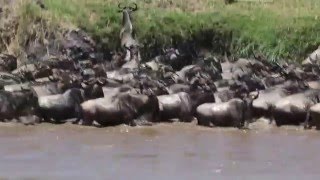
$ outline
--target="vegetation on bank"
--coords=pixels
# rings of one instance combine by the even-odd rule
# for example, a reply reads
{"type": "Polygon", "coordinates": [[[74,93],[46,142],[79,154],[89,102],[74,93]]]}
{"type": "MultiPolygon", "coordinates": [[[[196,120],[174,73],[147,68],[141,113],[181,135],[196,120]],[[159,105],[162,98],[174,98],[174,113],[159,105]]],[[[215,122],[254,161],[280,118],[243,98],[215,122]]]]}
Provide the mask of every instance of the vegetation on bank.
{"type": "MultiPolygon", "coordinates": [[[[138,39],[146,47],[159,47],[168,45],[187,40],[195,40],[199,45],[210,46],[213,51],[217,53],[223,53],[227,51],[232,54],[237,56],[248,57],[254,54],[262,54],[271,60],[275,60],[283,58],[301,61],[306,55],[316,49],[320,44],[320,0],[272,0],[275,2],[270,2],[270,0],[250,0],[252,2],[243,2],[244,0],[228,5],[223,4],[225,0],[136,0],[139,10],[134,13],[134,25],[137,31],[138,39]]],[[[119,46],[119,33],[121,22],[121,13],[118,13],[117,2],[112,0],[43,0],[48,9],[46,11],[39,8],[24,4],[21,12],[23,15],[21,22],[27,26],[36,18],[47,21],[45,26],[49,31],[54,32],[57,25],[64,26],[68,26],[73,25],[81,28],[88,32],[102,47],[112,49],[119,46]]],[[[133,1],[120,1],[123,2],[135,2],[133,1]]],[[[22,26],[20,30],[25,30],[22,26]]]]}

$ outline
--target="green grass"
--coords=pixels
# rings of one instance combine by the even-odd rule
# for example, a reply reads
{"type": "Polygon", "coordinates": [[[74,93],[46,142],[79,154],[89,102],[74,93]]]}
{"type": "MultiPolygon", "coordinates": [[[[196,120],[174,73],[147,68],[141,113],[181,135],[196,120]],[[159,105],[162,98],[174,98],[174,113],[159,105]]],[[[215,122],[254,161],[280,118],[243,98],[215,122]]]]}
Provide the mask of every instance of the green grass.
{"type": "MultiPolygon", "coordinates": [[[[175,42],[189,39],[193,39],[201,45],[210,45],[215,53],[223,53],[223,51],[228,51],[236,56],[249,57],[256,53],[262,54],[266,56],[271,60],[288,59],[300,61],[309,53],[320,45],[320,0],[276,0],[272,3],[248,2],[238,2],[225,6],[222,0],[138,0],[139,9],[134,15],[134,26],[136,29],[139,41],[147,48],[165,46],[175,42]]],[[[117,12],[117,1],[107,0],[44,0],[48,8],[48,12],[45,13],[45,17],[53,22],[57,22],[65,25],[72,24],[85,30],[91,35],[104,47],[113,49],[119,46],[119,33],[121,21],[121,14],[117,12]]],[[[131,1],[121,1],[124,2],[133,2],[131,1]]]]}

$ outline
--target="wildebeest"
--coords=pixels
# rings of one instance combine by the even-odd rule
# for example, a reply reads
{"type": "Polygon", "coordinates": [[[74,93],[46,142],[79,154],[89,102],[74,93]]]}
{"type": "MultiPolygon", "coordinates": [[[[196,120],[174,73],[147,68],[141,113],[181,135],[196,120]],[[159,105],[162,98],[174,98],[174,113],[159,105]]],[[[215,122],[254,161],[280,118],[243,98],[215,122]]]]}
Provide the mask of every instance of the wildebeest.
{"type": "Polygon", "coordinates": [[[175,93],[175,94],[164,95],[158,96],[159,102],[160,115],[159,120],[162,121],[167,121],[171,119],[177,118],[181,121],[184,122],[188,122],[192,121],[196,108],[201,104],[209,102],[215,102],[214,94],[212,91],[208,90],[194,90],[188,93],[184,92],[175,93]]]}
{"type": "Polygon", "coordinates": [[[252,117],[252,104],[253,100],[259,96],[259,92],[253,96],[253,94],[249,95],[243,99],[236,98],[232,99],[227,102],[217,103],[205,103],[199,106],[196,110],[197,111],[196,116],[199,125],[208,126],[228,126],[241,128],[245,125],[245,121],[250,121],[252,117]]]}
{"type": "Polygon", "coordinates": [[[38,99],[38,107],[37,111],[40,117],[45,121],[49,121],[49,123],[52,118],[57,123],[61,121],[62,120],[64,120],[72,118],[78,118],[80,115],[80,105],[85,99],[83,90],[77,89],[78,88],[74,88],[67,90],[65,93],[61,94],[52,95],[46,96],[40,96],[38,99]]]}
{"type": "Polygon", "coordinates": [[[284,88],[276,87],[272,87],[261,91],[259,97],[255,100],[253,102],[253,108],[254,114],[256,117],[263,116],[267,117],[272,118],[271,114],[272,112],[271,111],[273,107],[277,102],[278,101],[284,97],[289,95],[289,91],[288,93],[284,88]]]}
{"type": "Polygon", "coordinates": [[[320,95],[320,91],[318,90],[307,90],[307,91],[300,93],[298,93],[279,99],[272,110],[274,119],[277,125],[278,126],[290,124],[291,125],[298,125],[303,122],[305,121],[308,109],[308,108],[317,103],[318,103],[320,95]]]}
{"type": "Polygon", "coordinates": [[[32,92],[28,91],[8,92],[4,91],[0,91],[0,121],[3,121],[8,120],[33,113],[34,109],[36,106],[36,98],[33,94],[32,92]]]}
{"type": "MultiPolygon", "coordinates": [[[[131,125],[135,125],[135,123],[139,123],[139,120],[150,121],[155,118],[156,118],[159,110],[157,97],[154,95],[146,95],[126,93],[121,93],[112,97],[105,97],[87,101],[81,104],[82,121],[82,125],[91,125],[95,121],[102,126],[116,125],[124,123],[131,125]]],[[[79,119],[74,123],[77,123],[81,120],[79,119]]]]}

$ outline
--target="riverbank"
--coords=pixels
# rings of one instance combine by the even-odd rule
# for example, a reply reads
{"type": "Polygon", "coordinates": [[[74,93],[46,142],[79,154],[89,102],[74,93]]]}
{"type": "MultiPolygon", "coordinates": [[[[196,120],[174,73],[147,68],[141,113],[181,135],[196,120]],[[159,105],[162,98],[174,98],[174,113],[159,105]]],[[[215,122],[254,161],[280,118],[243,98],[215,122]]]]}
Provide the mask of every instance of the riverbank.
{"type": "MultiPolygon", "coordinates": [[[[272,3],[250,2],[237,2],[226,6],[222,0],[209,1],[205,0],[197,1],[193,0],[181,1],[158,0],[156,1],[138,1],[139,10],[134,15],[134,24],[139,40],[146,47],[144,51],[188,40],[193,40],[200,46],[209,46],[212,51],[219,54],[227,52],[231,55],[241,57],[249,57],[255,54],[266,56],[269,60],[288,59],[299,61],[303,60],[306,56],[320,45],[320,11],[320,2],[315,0],[279,0],[272,3]]],[[[22,24],[19,24],[19,34],[26,36],[30,25],[38,20],[42,20],[43,31],[49,33],[58,33],[58,27],[79,27],[89,33],[99,45],[101,49],[113,49],[118,47],[118,36],[121,23],[121,14],[117,12],[117,4],[109,0],[105,1],[101,0],[88,1],[84,0],[44,0],[44,4],[47,10],[24,4],[20,13],[22,24]]]]}

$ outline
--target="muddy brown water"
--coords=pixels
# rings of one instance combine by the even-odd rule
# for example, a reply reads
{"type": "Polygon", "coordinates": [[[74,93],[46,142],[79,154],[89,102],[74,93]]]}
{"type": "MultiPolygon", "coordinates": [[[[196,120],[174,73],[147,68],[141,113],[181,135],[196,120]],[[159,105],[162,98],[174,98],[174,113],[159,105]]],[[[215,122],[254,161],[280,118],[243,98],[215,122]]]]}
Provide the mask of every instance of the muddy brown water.
{"type": "Polygon", "coordinates": [[[85,127],[68,124],[62,125],[43,124],[35,126],[27,126],[12,124],[0,124],[0,179],[143,179],[191,179],[269,179],[320,179],[320,157],[318,153],[320,149],[320,132],[314,131],[304,131],[299,127],[284,127],[278,128],[270,126],[264,123],[253,125],[251,130],[247,131],[230,128],[210,128],[200,127],[193,124],[161,124],[150,127],[131,127],[123,126],[104,128],[85,127]]]}

